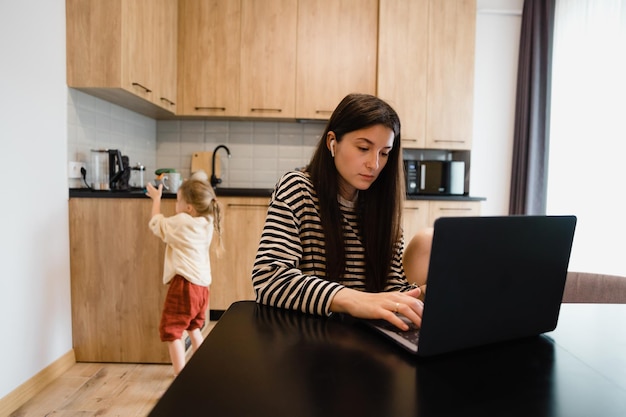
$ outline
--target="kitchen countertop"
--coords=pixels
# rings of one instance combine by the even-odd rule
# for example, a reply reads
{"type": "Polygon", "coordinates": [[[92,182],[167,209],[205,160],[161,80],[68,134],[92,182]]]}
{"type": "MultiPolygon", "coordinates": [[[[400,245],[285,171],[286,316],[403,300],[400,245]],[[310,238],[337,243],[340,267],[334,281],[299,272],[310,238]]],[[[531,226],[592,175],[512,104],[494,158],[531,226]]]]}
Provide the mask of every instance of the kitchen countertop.
{"type": "Polygon", "coordinates": [[[446,201],[484,201],[487,199],[484,197],[478,197],[466,195],[407,195],[406,200],[431,200],[446,201]]]}
{"type": "MultiPolygon", "coordinates": [[[[143,190],[121,191],[95,191],[85,188],[71,188],[69,191],[69,198],[148,198],[143,190]]],[[[270,197],[272,193],[273,189],[261,188],[218,188],[216,190],[216,196],[233,197],[270,197]]],[[[487,198],[462,195],[449,196],[439,195],[409,195],[406,200],[427,200],[450,201],[483,201],[487,198]]],[[[175,199],[177,194],[171,193],[163,193],[163,199],[175,199]]]]}
{"type": "MultiPolygon", "coordinates": [[[[95,191],[85,188],[71,188],[69,191],[69,197],[72,198],[148,198],[143,190],[119,191],[95,191]]],[[[270,197],[273,189],[247,188],[218,188],[216,190],[216,196],[233,197],[270,197]]],[[[164,192],[161,197],[164,199],[176,199],[176,194],[164,192]]]]}

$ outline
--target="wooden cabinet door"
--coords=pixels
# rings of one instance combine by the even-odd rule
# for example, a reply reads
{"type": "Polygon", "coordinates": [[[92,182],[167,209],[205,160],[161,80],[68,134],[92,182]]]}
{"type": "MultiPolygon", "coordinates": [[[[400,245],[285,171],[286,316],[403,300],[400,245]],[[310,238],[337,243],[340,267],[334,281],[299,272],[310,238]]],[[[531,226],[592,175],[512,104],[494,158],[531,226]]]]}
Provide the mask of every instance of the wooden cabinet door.
{"type": "MultiPolygon", "coordinates": [[[[69,200],[70,255],[73,346],[77,361],[100,362],[170,363],[167,345],[160,341],[158,327],[167,288],[162,281],[165,244],[148,229],[151,204],[149,199],[74,198],[69,200]]],[[[162,200],[162,212],[168,216],[175,213],[175,200],[162,200]]]]}
{"type": "Polygon", "coordinates": [[[241,116],[249,117],[286,118],[295,118],[295,98],[297,5],[297,0],[271,0],[267,1],[249,0],[242,0],[242,21],[240,112],[241,116]]]}
{"type": "Polygon", "coordinates": [[[378,0],[298,0],[297,62],[296,89],[296,117],[307,119],[328,119],[332,112],[343,97],[349,93],[365,93],[376,94],[376,75],[378,20],[378,0]]]}
{"type": "Polygon", "coordinates": [[[223,224],[222,222],[224,252],[220,258],[216,252],[217,237],[213,239],[211,254],[212,281],[211,290],[211,310],[225,311],[234,301],[255,299],[251,278],[252,270],[269,203],[269,198],[257,197],[219,197],[223,212],[223,224]]]}
{"type": "Polygon", "coordinates": [[[434,200],[430,201],[429,216],[428,222],[430,226],[433,226],[436,219],[442,217],[453,217],[476,216],[480,216],[480,201],[447,201],[434,200]]]}
{"type": "Polygon", "coordinates": [[[405,246],[418,231],[429,226],[429,201],[423,200],[407,200],[404,202],[403,217],[403,233],[405,246]]]}
{"type": "Polygon", "coordinates": [[[429,16],[428,78],[427,113],[426,128],[427,148],[471,150],[473,115],[474,53],[475,46],[476,0],[463,0],[447,1],[431,0],[429,16]]]}
{"type": "Polygon", "coordinates": [[[122,64],[122,87],[144,98],[148,101],[155,102],[154,96],[156,87],[155,72],[156,63],[154,31],[156,14],[153,3],[142,0],[125,0],[121,3],[125,6],[122,11],[122,49],[123,53],[122,64]]]}
{"type": "Polygon", "coordinates": [[[171,105],[165,105],[160,98],[167,95],[172,97],[172,91],[165,93],[162,77],[167,78],[169,85],[175,85],[175,74],[166,74],[164,67],[176,65],[171,49],[176,47],[176,26],[161,23],[166,14],[168,19],[176,19],[175,11],[165,10],[161,0],[150,1],[138,0],[66,0],[66,33],[67,83],[69,87],[80,89],[87,93],[151,117],[166,115],[171,116],[173,110],[171,105]],[[168,57],[162,56],[163,48],[168,47],[168,57]],[[166,47],[164,40],[166,36],[170,40],[166,47]]]}
{"type": "Polygon", "coordinates": [[[239,112],[241,19],[241,0],[179,0],[179,38],[178,73],[179,91],[177,107],[180,115],[209,116],[237,116],[239,112]]]}
{"type": "Polygon", "coordinates": [[[439,0],[381,0],[379,21],[378,96],[389,101],[399,114],[402,122],[402,144],[404,148],[425,148],[455,150],[471,150],[473,106],[474,52],[476,9],[476,0],[443,1],[439,0]]]}
{"type": "Polygon", "coordinates": [[[425,132],[426,116],[428,37],[428,0],[380,0],[378,55],[378,77],[377,94],[394,108],[400,117],[402,125],[402,147],[407,148],[426,148],[425,132]]]}
{"type": "Polygon", "coordinates": [[[176,114],[177,86],[177,35],[178,33],[177,0],[153,0],[155,17],[154,36],[155,59],[156,65],[156,85],[157,91],[153,98],[156,104],[176,114]]]}

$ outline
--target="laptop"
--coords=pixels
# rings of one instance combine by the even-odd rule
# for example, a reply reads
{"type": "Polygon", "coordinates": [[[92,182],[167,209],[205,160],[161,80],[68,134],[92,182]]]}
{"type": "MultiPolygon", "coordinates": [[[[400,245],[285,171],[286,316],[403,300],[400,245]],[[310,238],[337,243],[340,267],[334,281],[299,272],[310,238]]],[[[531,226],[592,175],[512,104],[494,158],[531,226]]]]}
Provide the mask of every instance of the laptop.
{"type": "Polygon", "coordinates": [[[369,320],[365,322],[410,352],[420,356],[431,356],[494,343],[538,335],[556,329],[566,278],[576,222],[576,216],[502,216],[498,217],[456,217],[440,218],[435,221],[421,328],[404,332],[383,320],[369,320]]]}

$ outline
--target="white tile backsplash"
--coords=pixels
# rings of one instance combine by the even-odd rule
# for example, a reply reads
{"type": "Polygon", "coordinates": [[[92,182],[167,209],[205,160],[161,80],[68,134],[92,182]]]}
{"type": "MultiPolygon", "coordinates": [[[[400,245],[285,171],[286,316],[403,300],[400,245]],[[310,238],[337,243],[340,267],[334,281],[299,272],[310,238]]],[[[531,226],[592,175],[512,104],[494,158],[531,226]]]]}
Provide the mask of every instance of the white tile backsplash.
{"type": "Polygon", "coordinates": [[[278,179],[287,171],[304,166],[308,163],[325,127],[325,123],[311,123],[264,121],[215,121],[211,120],[197,121],[182,120],[174,121],[157,121],[157,160],[171,162],[174,153],[178,152],[180,166],[170,166],[180,171],[184,176],[188,176],[191,164],[191,153],[198,151],[211,151],[220,144],[226,145],[232,153],[229,160],[224,150],[220,150],[218,154],[221,161],[221,187],[252,188],[273,188],[278,179]],[[180,142],[179,148],[172,146],[177,137],[180,142]],[[163,147],[162,142],[169,144],[163,147]]]}
{"type": "MultiPolygon", "coordinates": [[[[91,176],[91,149],[120,149],[123,155],[128,155],[131,166],[139,162],[146,166],[146,172],[152,172],[156,169],[157,139],[156,120],[147,117],[74,89],[68,89],[68,161],[77,161],[86,163],[88,183],[91,176]]],[[[71,179],[67,181],[69,187],[79,187],[84,186],[82,180],[71,179]]]]}
{"type": "MultiPolygon", "coordinates": [[[[156,168],[174,168],[187,178],[190,174],[192,152],[211,151],[220,144],[226,145],[231,152],[231,159],[223,149],[218,152],[222,165],[222,187],[253,188],[273,188],[277,180],[286,172],[307,164],[317,144],[325,126],[323,122],[307,122],[195,120],[155,120],[74,89],[68,89],[68,161],[86,162],[89,182],[91,150],[100,148],[119,149],[129,157],[131,165],[141,162],[146,168],[147,179],[151,179],[156,168]]],[[[82,180],[69,180],[69,187],[81,187],[82,180]]]]}

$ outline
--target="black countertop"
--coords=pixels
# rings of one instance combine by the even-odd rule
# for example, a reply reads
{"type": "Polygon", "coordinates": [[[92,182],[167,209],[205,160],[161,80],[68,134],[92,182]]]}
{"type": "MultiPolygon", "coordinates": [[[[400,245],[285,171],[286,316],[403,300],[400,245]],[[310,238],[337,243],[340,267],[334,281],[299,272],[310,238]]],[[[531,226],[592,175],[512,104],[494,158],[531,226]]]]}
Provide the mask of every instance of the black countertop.
{"type": "MultiPolygon", "coordinates": [[[[143,190],[119,191],[95,191],[85,188],[70,188],[68,197],[74,198],[148,198],[143,190]]],[[[216,190],[216,196],[233,197],[270,197],[274,189],[264,188],[218,188],[216,190]]],[[[483,201],[487,198],[462,195],[449,196],[441,195],[409,195],[406,200],[427,200],[450,201],[483,201]]],[[[163,193],[163,199],[175,199],[177,194],[171,193],[163,193]]]]}
{"type": "MultiPolygon", "coordinates": [[[[149,197],[145,195],[145,191],[141,190],[119,191],[95,191],[85,188],[71,188],[69,191],[69,198],[144,198],[148,199],[149,197]]],[[[233,197],[270,197],[273,189],[247,188],[216,188],[216,196],[233,197]]],[[[176,199],[176,194],[164,192],[161,198],[168,199],[176,199]]]]}

